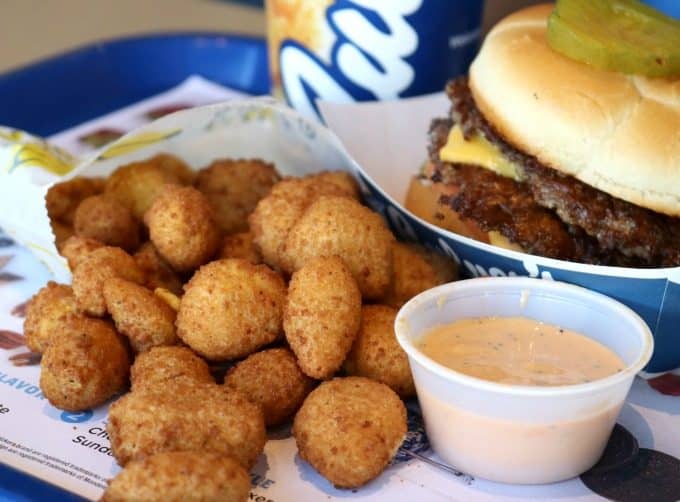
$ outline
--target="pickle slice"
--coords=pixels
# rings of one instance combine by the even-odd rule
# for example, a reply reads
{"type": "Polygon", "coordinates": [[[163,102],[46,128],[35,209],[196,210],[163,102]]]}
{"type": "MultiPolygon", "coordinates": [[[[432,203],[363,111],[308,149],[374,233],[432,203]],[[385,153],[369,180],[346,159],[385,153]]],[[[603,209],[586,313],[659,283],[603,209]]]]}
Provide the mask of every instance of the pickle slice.
{"type": "Polygon", "coordinates": [[[653,77],[680,76],[680,21],[669,17],[635,0],[558,0],[548,22],[548,42],[553,49],[571,58],[602,69],[630,74],[638,74],[653,77]]]}

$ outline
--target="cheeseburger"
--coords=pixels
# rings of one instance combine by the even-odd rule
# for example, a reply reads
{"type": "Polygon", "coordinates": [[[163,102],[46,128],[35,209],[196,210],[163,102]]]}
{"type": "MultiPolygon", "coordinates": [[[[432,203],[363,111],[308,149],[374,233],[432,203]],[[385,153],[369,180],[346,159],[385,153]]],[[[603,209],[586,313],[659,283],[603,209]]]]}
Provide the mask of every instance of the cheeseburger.
{"type": "Polygon", "coordinates": [[[484,241],[538,255],[593,264],[641,267],[680,267],[680,78],[650,78],[602,70],[571,59],[551,49],[546,34],[551,5],[540,5],[511,14],[490,31],[467,76],[450,82],[445,90],[452,104],[448,116],[433,120],[429,131],[429,160],[410,188],[406,206],[418,216],[453,231],[484,241]]]}

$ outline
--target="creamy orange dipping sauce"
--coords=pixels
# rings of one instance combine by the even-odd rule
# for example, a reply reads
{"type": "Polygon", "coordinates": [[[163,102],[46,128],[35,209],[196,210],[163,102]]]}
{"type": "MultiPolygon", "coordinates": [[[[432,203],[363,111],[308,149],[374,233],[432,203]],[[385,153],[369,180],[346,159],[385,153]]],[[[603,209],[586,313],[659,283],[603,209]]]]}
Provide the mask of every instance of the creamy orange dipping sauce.
{"type": "Polygon", "coordinates": [[[622,370],[625,365],[615,353],[603,345],[579,333],[524,317],[499,318],[490,317],[459,320],[453,323],[432,328],[420,340],[419,347],[422,352],[435,361],[456,371],[478,378],[500,383],[539,386],[552,386],[578,384],[601,379],[622,370]]]}

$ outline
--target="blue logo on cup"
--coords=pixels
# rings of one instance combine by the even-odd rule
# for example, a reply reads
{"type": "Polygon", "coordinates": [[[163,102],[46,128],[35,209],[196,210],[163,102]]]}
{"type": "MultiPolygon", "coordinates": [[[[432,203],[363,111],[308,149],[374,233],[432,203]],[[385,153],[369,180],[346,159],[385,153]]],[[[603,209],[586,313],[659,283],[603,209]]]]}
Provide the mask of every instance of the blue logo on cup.
{"type": "Polygon", "coordinates": [[[315,101],[317,98],[339,102],[394,99],[440,91],[448,79],[465,72],[476,52],[480,37],[481,13],[483,2],[478,0],[399,0],[338,0],[326,10],[325,17],[333,40],[328,57],[323,58],[294,40],[287,40],[280,46],[279,61],[282,84],[288,103],[305,115],[318,117],[315,101]]]}

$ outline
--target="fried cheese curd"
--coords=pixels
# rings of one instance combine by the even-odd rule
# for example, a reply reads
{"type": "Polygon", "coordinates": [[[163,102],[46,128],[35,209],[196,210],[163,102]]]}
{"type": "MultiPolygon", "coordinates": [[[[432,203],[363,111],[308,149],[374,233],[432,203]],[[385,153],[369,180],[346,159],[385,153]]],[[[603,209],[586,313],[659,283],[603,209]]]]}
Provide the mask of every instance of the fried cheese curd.
{"type": "Polygon", "coordinates": [[[60,250],[60,254],[66,259],[70,270],[73,272],[76,268],[90,252],[102,247],[104,247],[104,244],[96,240],[91,238],[74,235],[66,240],[60,250]]]}
{"type": "Polygon", "coordinates": [[[198,172],[194,186],[205,195],[214,210],[217,224],[224,234],[229,234],[246,231],[248,227],[247,217],[253,211],[259,200],[268,194],[275,183],[279,181],[280,177],[273,164],[264,161],[260,159],[218,159],[198,172]]]}
{"type": "Polygon", "coordinates": [[[77,411],[93,408],[103,403],[127,386],[130,364],[129,353],[125,341],[108,322],[98,319],[76,316],[65,320],[59,324],[58,331],[53,334],[41,360],[40,387],[44,395],[52,405],[62,410],[77,411]]]}
{"type": "Polygon", "coordinates": [[[91,251],[72,273],[72,286],[78,310],[86,314],[100,317],[106,314],[106,302],[103,291],[104,284],[116,276],[138,284],[143,284],[145,280],[143,272],[132,257],[120,248],[107,246],[91,251]]]}
{"type": "Polygon", "coordinates": [[[254,264],[262,263],[262,258],[253,241],[253,234],[249,231],[247,231],[225,236],[219,255],[219,259],[228,258],[240,258],[245,259],[254,264]]]}
{"type": "Polygon", "coordinates": [[[65,242],[74,235],[74,231],[72,226],[67,225],[55,220],[51,220],[50,223],[51,229],[54,236],[55,247],[56,247],[58,251],[61,250],[65,242]]]}
{"type": "Polygon", "coordinates": [[[174,345],[179,341],[176,335],[174,323],[177,314],[168,304],[145,287],[114,276],[103,284],[103,294],[106,304],[106,309],[111,316],[118,331],[127,337],[134,351],[138,353],[146,351],[152,347],[164,345],[174,345]]]}
{"type": "Polygon", "coordinates": [[[49,188],[46,195],[46,206],[49,217],[53,221],[57,221],[67,226],[73,225],[76,210],[81,201],[88,197],[101,193],[104,189],[105,180],[98,178],[76,177],[70,180],[58,183],[49,188]]]}
{"type": "Polygon", "coordinates": [[[294,355],[288,348],[274,348],[255,353],[231,368],[225,377],[224,385],[239,391],[253,402],[261,406],[263,411],[266,425],[271,426],[283,423],[297,411],[306,397],[312,389],[314,382],[300,370],[294,355]]]}
{"type": "Polygon", "coordinates": [[[61,326],[66,319],[79,315],[76,307],[76,303],[72,288],[67,285],[60,284],[50,281],[33,296],[27,305],[24,323],[24,333],[27,347],[34,352],[42,354],[48,345],[50,339],[53,335],[61,333],[61,326]]]}
{"type": "Polygon", "coordinates": [[[176,324],[178,336],[197,353],[210,360],[227,360],[246,356],[279,338],[282,332],[282,318],[287,290],[282,277],[265,265],[255,265],[243,259],[224,259],[212,262],[200,268],[185,286],[185,292],[181,299],[176,324]]]}
{"type": "Polygon", "coordinates": [[[144,220],[149,230],[150,239],[159,253],[175,271],[188,272],[208,262],[217,253],[221,240],[221,234],[215,222],[213,210],[204,195],[193,187],[185,187],[177,185],[165,185],[157,195],[153,203],[144,216],[144,220]]]}
{"type": "Polygon", "coordinates": [[[299,270],[293,274],[289,284],[288,296],[284,312],[283,328],[287,341],[298,359],[298,364],[304,373],[316,379],[326,379],[331,377],[341,366],[354,341],[360,325],[361,315],[361,294],[354,278],[343,260],[335,256],[312,258],[299,270]]]}
{"type": "Polygon", "coordinates": [[[110,482],[100,501],[105,502],[197,502],[201,501],[242,502],[247,500],[250,489],[250,475],[237,461],[228,456],[214,453],[188,451],[186,452],[164,452],[139,460],[129,462],[121,472],[110,482]]]}
{"type": "Polygon", "coordinates": [[[181,295],[182,291],[182,281],[178,275],[160,255],[151,241],[147,241],[136,251],[133,257],[137,264],[145,274],[146,279],[145,286],[150,289],[163,288],[177,295],[181,295]]]}
{"type": "Polygon", "coordinates": [[[300,178],[287,178],[274,185],[269,195],[260,200],[248,219],[254,243],[262,256],[265,263],[277,269],[284,269],[281,249],[290,230],[311,203],[318,197],[322,195],[335,195],[356,198],[358,192],[348,179],[342,175],[333,175],[329,172],[310,175],[300,178]]]}
{"type": "Polygon", "coordinates": [[[217,453],[232,457],[247,469],[252,468],[263,450],[266,439],[265,424],[261,408],[236,391],[211,383],[202,383],[176,379],[160,385],[144,386],[128,393],[111,405],[107,427],[113,454],[120,465],[124,466],[130,461],[169,451],[196,451],[217,453]]]}
{"type": "Polygon", "coordinates": [[[207,363],[187,347],[179,346],[156,346],[145,352],[138,354],[131,368],[130,377],[132,391],[145,387],[161,387],[168,382],[185,379],[201,383],[215,383],[207,363]]]}
{"type": "Polygon", "coordinates": [[[304,212],[290,230],[283,246],[282,253],[285,270],[290,273],[298,270],[310,259],[319,256],[339,256],[345,261],[356,281],[364,299],[370,300],[377,299],[385,295],[390,285],[392,274],[392,248],[395,238],[379,215],[352,198],[332,196],[321,196],[316,199],[304,212]]]}
{"type": "Polygon", "coordinates": [[[398,450],[407,432],[407,414],[403,402],[388,386],[363,377],[348,377],[334,379],[323,383],[309,394],[294,419],[293,432],[301,457],[308,462],[337,488],[357,488],[375,478],[384,470],[398,450]]]}
{"type": "Polygon", "coordinates": [[[169,306],[176,312],[180,311],[179,310],[180,302],[180,297],[168,290],[160,287],[153,290],[154,295],[155,295],[169,306]]]}
{"type": "Polygon", "coordinates": [[[393,245],[393,275],[389,290],[381,302],[394,307],[399,308],[410,299],[421,292],[441,284],[453,281],[457,278],[457,269],[454,260],[427,249],[420,245],[395,241],[393,245]]]}
{"type": "Polygon", "coordinates": [[[359,200],[359,187],[354,177],[346,171],[324,171],[308,176],[316,182],[329,183],[333,184],[342,189],[342,191],[354,199],[359,200]]]}
{"type": "Polygon", "coordinates": [[[119,247],[129,252],[133,251],[139,246],[140,238],[140,225],[129,210],[111,197],[104,194],[89,196],[81,202],[76,210],[73,223],[75,235],[94,239],[106,245],[119,247]]]}
{"type": "Polygon", "coordinates": [[[124,206],[129,209],[137,220],[141,221],[159,193],[165,184],[174,184],[187,185],[192,183],[194,174],[192,170],[180,159],[168,154],[159,154],[153,157],[121,166],[111,173],[106,181],[105,193],[111,196],[124,206]]]}
{"type": "Polygon", "coordinates": [[[394,324],[398,309],[383,305],[366,305],[362,307],[361,325],[358,335],[344,364],[344,368],[347,374],[355,376],[363,376],[387,385],[404,399],[415,396],[415,388],[409,365],[407,356],[397,341],[394,329],[394,324]]]}

